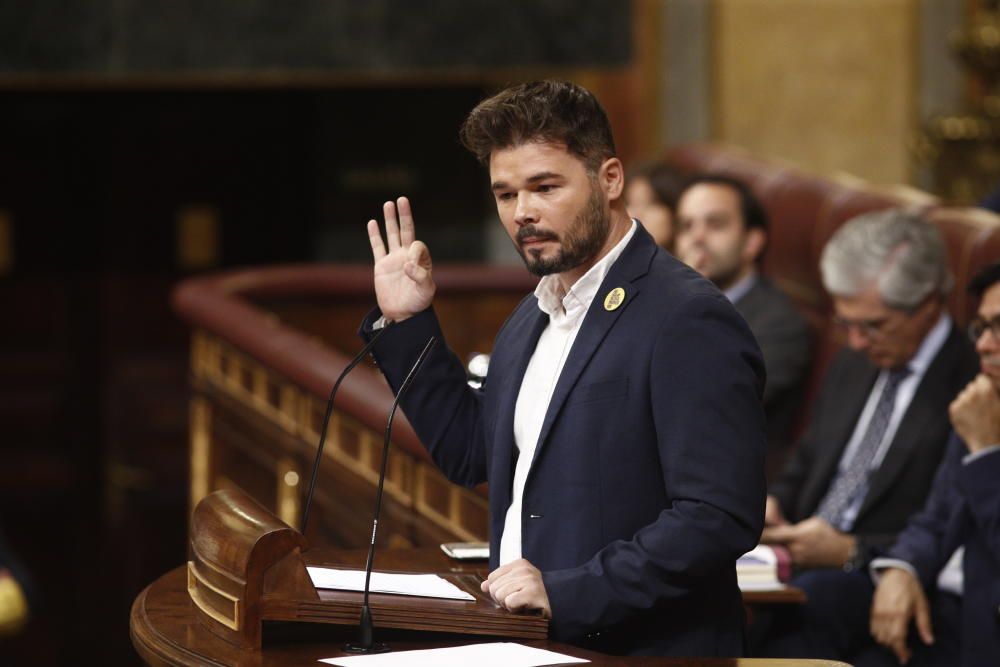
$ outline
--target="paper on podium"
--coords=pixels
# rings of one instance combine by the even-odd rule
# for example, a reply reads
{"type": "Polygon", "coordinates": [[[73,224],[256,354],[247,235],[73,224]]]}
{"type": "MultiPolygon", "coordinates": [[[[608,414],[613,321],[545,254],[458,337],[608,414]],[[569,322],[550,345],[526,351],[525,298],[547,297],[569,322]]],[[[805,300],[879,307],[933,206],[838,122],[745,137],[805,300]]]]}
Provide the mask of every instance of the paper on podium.
{"type": "MultiPolygon", "coordinates": [[[[432,574],[409,574],[373,572],[371,576],[370,592],[436,598],[475,601],[474,597],[439,576],[432,574]]],[[[313,584],[317,588],[356,591],[364,591],[365,570],[350,570],[309,566],[307,570],[313,584]]]]}
{"type": "Polygon", "coordinates": [[[541,667],[547,665],[559,665],[585,663],[590,661],[567,655],[508,642],[476,644],[446,648],[405,651],[359,656],[323,659],[321,662],[342,667],[398,667],[404,665],[408,667],[467,667],[472,664],[478,667],[541,667]]]}

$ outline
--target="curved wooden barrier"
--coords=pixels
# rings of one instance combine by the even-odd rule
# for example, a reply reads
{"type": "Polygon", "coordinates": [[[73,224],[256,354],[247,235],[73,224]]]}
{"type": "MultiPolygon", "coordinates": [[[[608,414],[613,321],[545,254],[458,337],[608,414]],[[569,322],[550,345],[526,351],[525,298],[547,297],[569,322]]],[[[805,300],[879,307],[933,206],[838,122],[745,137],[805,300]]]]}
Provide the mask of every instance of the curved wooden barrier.
{"type": "MultiPolygon", "coordinates": [[[[329,389],[362,343],[355,333],[363,315],[374,305],[370,266],[302,265],[234,271],[189,279],[178,286],[173,295],[174,310],[192,327],[190,408],[191,508],[212,490],[240,486],[289,525],[297,526],[329,389]]],[[[314,545],[359,546],[367,542],[385,422],[393,396],[371,363],[358,366],[342,385],[335,403],[307,536],[314,545]]],[[[467,490],[451,484],[436,470],[404,416],[399,416],[394,426],[379,543],[386,546],[419,546],[455,540],[485,540],[487,532],[485,489],[467,490]]],[[[463,359],[475,351],[489,352],[495,332],[519,301],[534,288],[535,280],[520,266],[476,266],[443,266],[434,270],[439,293],[434,303],[453,349],[463,359]]]]}

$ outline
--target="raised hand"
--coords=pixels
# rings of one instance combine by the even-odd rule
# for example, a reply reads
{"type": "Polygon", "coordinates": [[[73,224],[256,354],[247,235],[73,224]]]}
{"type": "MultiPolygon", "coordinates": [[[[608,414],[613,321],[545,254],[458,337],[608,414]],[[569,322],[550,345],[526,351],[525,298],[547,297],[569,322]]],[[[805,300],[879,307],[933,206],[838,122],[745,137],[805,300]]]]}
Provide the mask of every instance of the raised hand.
{"type": "Polygon", "coordinates": [[[383,206],[387,244],[383,243],[378,222],[374,219],[369,221],[367,227],[374,259],[374,283],[378,305],[385,317],[390,321],[399,322],[428,308],[432,302],[436,289],[432,276],[432,264],[429,250],[424,243],[415,239],[415,231],[410,203],[406,197],[400,197],[397,202],[387,201],[383,206]]]}

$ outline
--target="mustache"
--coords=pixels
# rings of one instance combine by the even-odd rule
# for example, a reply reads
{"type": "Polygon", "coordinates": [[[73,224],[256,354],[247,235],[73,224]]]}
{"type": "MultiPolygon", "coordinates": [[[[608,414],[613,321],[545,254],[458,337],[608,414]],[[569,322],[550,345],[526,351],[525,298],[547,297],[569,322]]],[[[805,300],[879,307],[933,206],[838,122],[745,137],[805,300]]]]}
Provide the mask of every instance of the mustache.
{"type": "Polygon", "coordinates": [[[519,245],[523,243],[526,238],[532,237],[539,240],[558,240],[558,235],[554,232],[542,230],[533,225],[528,225],[519,229],[516,235],[516,239],[519,245]]]}

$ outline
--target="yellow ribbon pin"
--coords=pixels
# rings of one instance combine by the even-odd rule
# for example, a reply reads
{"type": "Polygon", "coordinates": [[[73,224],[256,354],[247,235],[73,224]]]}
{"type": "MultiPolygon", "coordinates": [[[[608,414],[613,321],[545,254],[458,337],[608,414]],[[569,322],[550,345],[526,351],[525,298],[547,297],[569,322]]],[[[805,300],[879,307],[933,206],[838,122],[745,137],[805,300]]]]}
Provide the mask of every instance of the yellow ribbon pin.
{"type": "Polygon", "coordinates": [[[617,287],[610,291],[605,298],[604,303],[604,308],[609,312],[617,309],[625,300],[625,292],[623,288],[617,287]]]}

